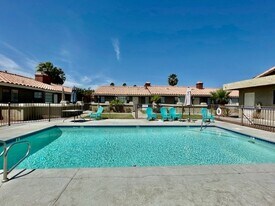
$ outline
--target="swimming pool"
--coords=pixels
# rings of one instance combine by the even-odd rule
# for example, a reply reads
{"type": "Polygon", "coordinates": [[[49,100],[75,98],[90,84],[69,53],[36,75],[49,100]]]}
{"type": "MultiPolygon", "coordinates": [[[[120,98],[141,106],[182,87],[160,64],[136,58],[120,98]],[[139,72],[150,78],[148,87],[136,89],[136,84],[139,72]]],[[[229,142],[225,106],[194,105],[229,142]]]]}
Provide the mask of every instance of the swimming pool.
{"type": "MultiPolygon", "coordinates": [[[[133,126],[120,127],[114,126],[106,126],[102,127],[53,127],[27,136],[20,139],[29,140],[32,146],[31,155],[20,164],[18,168],[36,169],[39,168],[65,168],[106,167],[161,166],[192,165],[233,164],[275,163],[275,145],[267,142],[252,138],[216,127],[208,127],[202,131],[197,127],[174,127],[166,126],[162,127],[142,126],[137,127],[133,126]]],[[[23,154],[26,149],[25,145],[19,145],[14,148],[9,155],[9,165],[12,165],[23,154]]],[[[2,168],[2,160],[0,160],[0,164],[2,168]]]]}

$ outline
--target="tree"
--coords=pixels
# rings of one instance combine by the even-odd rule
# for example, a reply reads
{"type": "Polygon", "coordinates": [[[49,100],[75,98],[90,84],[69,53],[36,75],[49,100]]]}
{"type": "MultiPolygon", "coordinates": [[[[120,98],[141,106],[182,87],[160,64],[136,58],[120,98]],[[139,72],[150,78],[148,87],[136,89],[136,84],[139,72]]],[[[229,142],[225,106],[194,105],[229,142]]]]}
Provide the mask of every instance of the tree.
{"type": "Polygon", "coordinates": [[[114,86],[116,85],[112,82],[111,81],[110,86],[114,86]]]}
{"type": "Polygon", "coordinates": [[[64,71],[60,68],[56,67],[50,62],[42,62],[38,64],[36,68],[38,72],[41,72],[46,74],[51,78],[51,82],[55,84],[60,84],[62,85],[65,81],[66,79],[64,71]]]}
{"type": "Polygon", "coordinates": [[[151,102],[159,103],[161,98],[159,95],[155,95],[151,97],[151,102]]]}
{"type": "Polygon", "coordinates": [[[168,83],[170,86],[174,86],[177,85],[178,81],[177,75],[176,74],[172,74],[168,76],[168,83]]]}
{"type": "Polygon", "coordinates": [[[210,99],[211,97],[211,99],[214,103],[223,105],[228,103],[230,98],[230,96],[229,98],[230,92],[226,91],[221,88],[222,89],[215,90],[217,91],[210,92],[211,96],[210,99]]]}
{"type": "Polygon", "coordinates": [[[92,100],[93,94],[94,92],[95,91],[89,88],[87,89],[80,88],[76,88],[77,94],[77,99],[80,101],[87,102],[91,102],[92,100]]]}
{"type": "Polygon", "coordinates": [[[114,112],[122,112],[123,110],[123,102],[118,99],[115,99],[110,102],[110,106],[114,112]]]}
{"type": "Polygon", "coordinates": [[[126,82],[125,84],[124,82],[122,86],[127,86],[126,82]]]}

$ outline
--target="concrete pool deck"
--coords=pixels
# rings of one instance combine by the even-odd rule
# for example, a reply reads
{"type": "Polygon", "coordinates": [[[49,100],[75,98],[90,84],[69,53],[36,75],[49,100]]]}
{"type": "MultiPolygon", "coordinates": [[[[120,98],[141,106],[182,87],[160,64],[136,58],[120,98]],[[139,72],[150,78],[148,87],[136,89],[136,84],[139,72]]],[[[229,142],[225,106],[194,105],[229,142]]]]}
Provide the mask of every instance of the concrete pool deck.
{"type": "MultiPolygon", "coordinates": [[[[218,165],[196,166],[158,167],[107,168],[54,169],[20,170],[13,171],[8,177],[15,177],[6,183],[0,183],[0,205],[106,205],[235,205],[274,205],[275,199],[275,164],[252,164],[248,165],[218,165]]],[[[56,121],[48,122],[27,123],[20,125],[14,125],[10,127],[1,127],[1,135],[0,139],[6,140],[35,131],[56,125],[82,125],[193,125],[200,125],[199,120],[197,123],[175,122],[149,122],[145,120],[108,120],[79,122],[75,123],[67,121],[63,123],[61,119],[56,121]]],[[[264,137],[266,140],[275,142],[275,134],[273,133],[221,122],[216,122],[215,125],[225,128],[257,137],[264,137]]]]}

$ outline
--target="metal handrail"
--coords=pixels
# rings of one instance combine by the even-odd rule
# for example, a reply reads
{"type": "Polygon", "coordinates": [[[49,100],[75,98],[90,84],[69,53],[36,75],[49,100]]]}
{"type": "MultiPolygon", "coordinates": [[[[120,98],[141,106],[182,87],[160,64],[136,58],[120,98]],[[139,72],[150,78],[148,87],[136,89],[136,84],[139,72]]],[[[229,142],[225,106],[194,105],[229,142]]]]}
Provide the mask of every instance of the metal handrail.
{"type": "Polygon", "coordinates": [[[2,140],[0,140],[0,144],[3,144],[3,150],[0,155],[0,157],[5,153],[6,147],[6,142],[2,140]]]}
{"type": "Polygon", "coordinates": [[[250,123],[251,124],[253,125],[254,124],[252,120],[250,120],[244,113],[242,114],[250,123]]]}
{"type": "Polygon", "coordinates": [[[3,183],[8,181],[9,180],[8,177],[7,177],[10,172],[17,166],[29,155],[31,147],[30,143],[27,141],[22,141],[18,142],[15,142],[10,145],[11,146],[6,147],[6,144],[4,148],[3,165],[3,179],[2,181],[3,183]],[[26,154],[14,165],[8,170],[8,153],[13,146],[19,144],[27,144],[28,146],[28,148],[26,154]]]}
{"type": "Polygon", "coordinates": [[[204,125],[205,129],[206,128],[208,124],[209,125],[210,125],[210,121],[208,122],[204,122],[202,118],[200,131],[202,131],[204,125]],[[204,123],[206,124],[203,124],[204,123]]]}

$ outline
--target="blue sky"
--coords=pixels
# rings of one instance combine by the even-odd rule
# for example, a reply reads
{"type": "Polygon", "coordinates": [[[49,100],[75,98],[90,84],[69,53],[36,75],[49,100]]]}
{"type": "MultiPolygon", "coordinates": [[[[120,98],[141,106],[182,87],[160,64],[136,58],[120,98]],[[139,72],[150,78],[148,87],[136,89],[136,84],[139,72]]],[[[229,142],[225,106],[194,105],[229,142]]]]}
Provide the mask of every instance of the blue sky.
{"type": "Polygon", "coordinates": [[[142,85],[148,80],[154,85],[167,85],[167,78],[169,74],[174,73],[178,75],[180,85],[192,86],[198,81],[203,81],[206,87],[220,87],[225,83],[248,79],[275,65],[275,0],[183,0],[179,1],[175,0],[102,0],[98,1],[82,0],[75,1],[69,0],[12,0],[1,0],[0,5],[0,69],[29,76],[34,76],[35,67],[39,62],[50,61],[64,70],[67,77],[66,85],[93,88],[113,82],[118,86],[125,82],[129,85],[142,85]]]}

